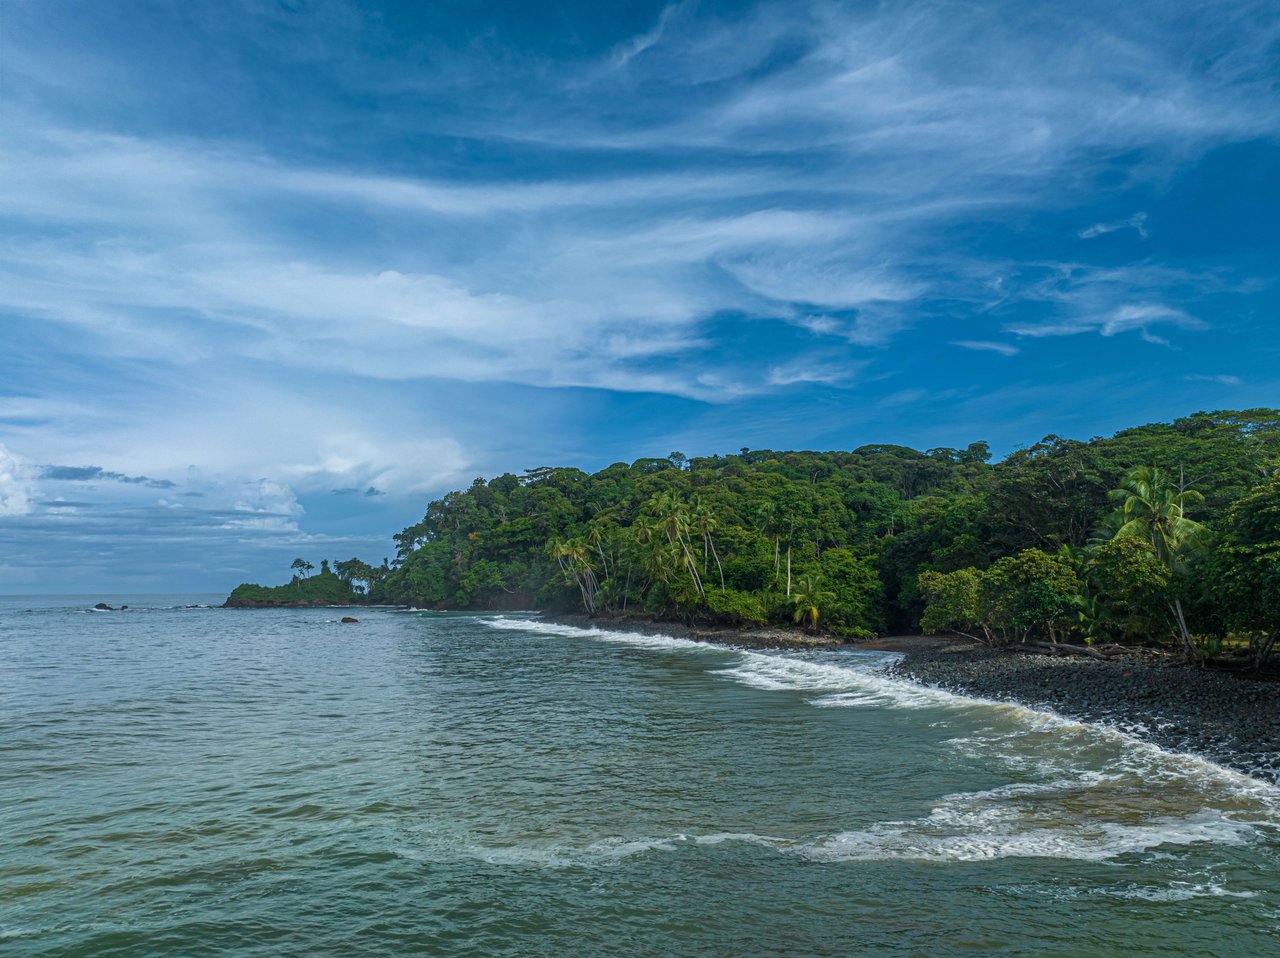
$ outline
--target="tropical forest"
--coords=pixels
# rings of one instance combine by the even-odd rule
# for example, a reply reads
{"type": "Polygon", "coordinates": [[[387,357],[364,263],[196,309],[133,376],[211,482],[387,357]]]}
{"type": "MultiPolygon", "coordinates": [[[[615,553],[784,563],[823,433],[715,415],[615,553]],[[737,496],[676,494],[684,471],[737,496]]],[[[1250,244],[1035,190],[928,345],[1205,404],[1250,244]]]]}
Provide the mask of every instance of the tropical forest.
{"type": "Polygon", "coordinates": [[[473,483],[430,503],[422,520],[395,535],[396,556],[375,567],[357,559],[313,565],[299,558],[292,583],[272,589],[244,584],[228,604],[356,601],[459,610],[525,609],[744,627],[777,624],[854,639],[891,632],[955,632],[992,644],[1040,642],[1082,645],[1166,645],[1195,664],[1228,654],[1263,669],[1280,634],[1280,410],[1253,409],[1196,414],[1083,441],[1051,435],[994,463],[986,443],[921,450],[886,443],[828,452],[741,449],[737,454],[687,457],[680,453],[616,463],[592,474],[576,468],[544,466],[473,483]]]}

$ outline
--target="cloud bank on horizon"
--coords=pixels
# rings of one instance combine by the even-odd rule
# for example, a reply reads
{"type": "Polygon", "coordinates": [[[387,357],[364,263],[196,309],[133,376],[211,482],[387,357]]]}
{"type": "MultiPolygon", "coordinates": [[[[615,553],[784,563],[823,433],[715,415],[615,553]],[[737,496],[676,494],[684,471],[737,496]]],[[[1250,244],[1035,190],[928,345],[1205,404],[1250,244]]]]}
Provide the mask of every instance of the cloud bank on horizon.
{"type": "Polygon", "coordinates": [[[635,456],[759,447],[849,448],[872,440],[950,446],[985,438],[1004,451],[1050,432],[1089,435],[1202,409],[1277,404],[1274,264],[1280,260],[1280,57],[1276,3],[720,3],[632,4],[613,12],[591,4],[355,4],[335,0],[85,4],[0,3],[0,461],[0,592],[73,588],[225,588],[247,578],[282,579],[293,555],[382,558],[392,532],[421,515],[427,497],[482,475],[556,462],[592,469],[635,456]]]}

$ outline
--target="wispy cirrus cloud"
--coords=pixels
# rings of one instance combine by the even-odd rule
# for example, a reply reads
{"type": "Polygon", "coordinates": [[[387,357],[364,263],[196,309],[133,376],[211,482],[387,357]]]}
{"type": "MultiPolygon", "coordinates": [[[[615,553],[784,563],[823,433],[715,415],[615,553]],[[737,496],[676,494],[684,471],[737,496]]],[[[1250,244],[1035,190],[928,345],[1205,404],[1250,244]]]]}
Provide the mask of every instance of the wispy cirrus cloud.
{"type": "MultiPolygon", "coordinates": [[[[685,162],[657,173],[565,174],[515,179],[498,170],[428,178],[300,165],[211,143],[72,130],[12,117],[23,134],[8,145],[6,206],[101,233],[95,245],[42,243],[31,258],[11,255],[9,306],[35,315],[128,333],[127,342],[177,350],[199,346],[160,319],[161,312],[193,304],[208,325],[246,330],[236,348],[272,360],[386,376],[437,375],[563,385],[657,388],[708,399],[715,374],[656,377],[601,349],[623,328],[653,354],[680,355],[708,316],[728,308],[762,316],[801,316],[817,308],[853,312],[841,328],[851,343],[881,344],[911,325],[922,301],[955,294],[962,279],[939,257],[956,222],[985,210],[1026,209],[1056,189],[1063,164],[1079,165],[1085,152],[1118,150],[1140,140],[1156,164],[1249,130],[1275,129],[1274,116],[1251,97],[1246,53],[1192,76],[1155,36],[1125,17],[1100,25],[1036,22],[1014,15],[918,3],[892,14],[867,15],[816,4],[795,14],[767,4],[733,18],[699,18],[687,7],[666,8],[650,30],[599,55],[604,71],[584,62],[507,64],[506,72],[551,71],[515,112],[441,121],[475,140],[520,138],[524,116],[561,150],[626,150],[638,157],[675,146],[693,151],[685,162]],[[453,250],[434,244],[353,254],[315,243],[306,217],[282,216],[295,197],[314,203],[335,223],[384,219],[393,231],[450,234],[453,250]],[[1067,93],[1080,53],[1094,44],[1127,54],[1067,93]],[[958,84],[951,44],[960,27],[982,40],[964,82],[958,84]],[[576,106],[551,118],[549,92],[584,78],[576,106]],[[631,92],[615,122],[594,107],[631,92]],[[318,346],[299,328],[327,326],[318,346]],[[459,238],[485,256],[457,256],[459,238]],[[740,170],[725,171],[724,156],[743,156],[740,170]],[[419,360],[411,369],[395,361],[409,352],[419,360]]],[[[1082,236],[1129,226],[1144,231],[1145,214],[1092,226],[1082,236]]],[[[769,365],[760,363],[736,391],[769,388],[769,365]]]]}
{"type": "Polygon", "coordinates": [[[1152,328],[1164,325],[1187,329],[1204,329],[1206,324],[1183,311],[1159,304],[1144,303],[1120,306],[1100,315],[1080,313],[1066,321],[1024,326],[1014,325],[1008,327],[1009,331],[1021,337],[1036,338],[1078,335],[1084,333],[1095,332],[1104,337],[1110,337],[1134,331],[1145,341],[1158,345],[1169,345],[1169,341],[1154,332],[1152,328]]]}
{"type": "Polygon", "coordinates": [[[1143,239],[1149,238],[1146,226],[1147,214],[1142,211],[1128,218],[1121,220],[1095,224],[1080,231],[1078,235],[1082,239],[1088,239],[1125,229],[1132,229],[1143,239]]]}
{"type": "Polygon", "coordinates": [[[1213,375],[1207,374],[1189,374],[1183,377],[1185,380],[1193,382],[1207,382],[1230,386],[1239,386],[1242,382],[1240,377],[1234,375],[1224,374],[1213,375]]]}
{"type": "Polygon", "coordinates": [[[1018,355],[1020,348],[1007,343],[988,341],[961,340],[952,342],[951,345],[975,351],[985,351],[994,352],[1006,356],[1018,355]]]}

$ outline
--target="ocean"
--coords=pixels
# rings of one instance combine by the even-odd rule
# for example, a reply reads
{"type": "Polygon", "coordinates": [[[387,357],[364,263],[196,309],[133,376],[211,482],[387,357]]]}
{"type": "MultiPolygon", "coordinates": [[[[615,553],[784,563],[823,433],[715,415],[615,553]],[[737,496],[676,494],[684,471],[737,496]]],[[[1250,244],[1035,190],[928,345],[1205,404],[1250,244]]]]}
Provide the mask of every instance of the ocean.
{"type": "Polygon", "coordinates": [[[1195,758],[1162,751],[1118,732],[1011,705],[966,699],[885,676],[887,652],[763,652],[543,623],[532,615],[459,615],[389,609],[221,610],[218,596],[0,597],[0,954],[7,956],[929,956],[1280,955],[1280,790],[1195,758]],[[90,612],[100,597],[128,611],[90,612]]]}

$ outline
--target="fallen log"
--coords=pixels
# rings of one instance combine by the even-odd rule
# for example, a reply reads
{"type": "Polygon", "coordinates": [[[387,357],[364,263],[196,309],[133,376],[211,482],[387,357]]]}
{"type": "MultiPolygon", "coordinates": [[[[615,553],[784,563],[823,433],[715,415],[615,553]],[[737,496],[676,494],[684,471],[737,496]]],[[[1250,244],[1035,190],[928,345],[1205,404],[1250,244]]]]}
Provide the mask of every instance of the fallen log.
{"type": "Polygon", "coordinates": [[[1089,647],[1043,642],[1031,642],[1026,644],[1033,648],[1045,651],[1050,654],[1065,655],[1080,655],[1106,661],[1110,657],[1097,650],[1089,647]]]}

